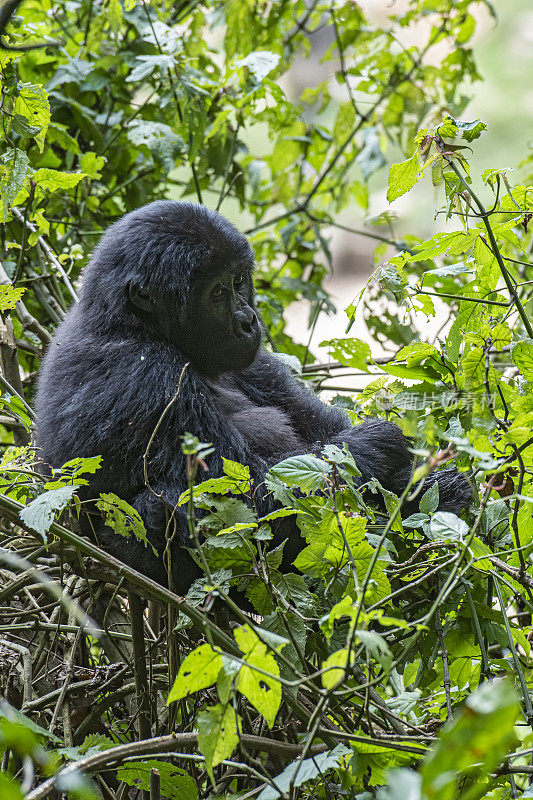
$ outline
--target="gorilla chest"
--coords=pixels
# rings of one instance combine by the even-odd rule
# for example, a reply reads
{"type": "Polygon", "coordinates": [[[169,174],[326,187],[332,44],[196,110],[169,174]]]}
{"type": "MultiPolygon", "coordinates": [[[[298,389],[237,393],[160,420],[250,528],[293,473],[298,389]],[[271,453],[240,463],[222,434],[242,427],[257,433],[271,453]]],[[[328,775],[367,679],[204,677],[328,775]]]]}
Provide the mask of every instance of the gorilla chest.
{"type": "Polygon", "coordinates": [[[230,379],[223,379],[208,384],[218,408],[246,442],[251,450],[265,459],[271,459],[280,458],[287,453],[304,445],[297,434],[287,413],[274,406],[259,406],[254,403],[232,383],[230,379]]]}

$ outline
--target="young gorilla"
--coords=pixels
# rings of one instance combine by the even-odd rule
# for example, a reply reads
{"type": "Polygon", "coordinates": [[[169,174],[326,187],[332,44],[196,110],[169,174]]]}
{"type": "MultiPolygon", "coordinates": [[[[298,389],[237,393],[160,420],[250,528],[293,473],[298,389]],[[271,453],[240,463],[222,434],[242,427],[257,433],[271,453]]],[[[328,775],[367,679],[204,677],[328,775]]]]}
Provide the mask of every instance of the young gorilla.
{"type": "MultiPolygon", "coordinates": [[[[163,559],[168,516],[188,484],[180,438],[186,431],[217,447],[209,459],[209,477],[222,475],[222,456],[249,465],[264,512],[276,506],[262,485],[267,468],[289,454],[319,452],[324,444],[348,445],[365,482],[374,475],[385,488],[400,494],[410,478],[412,458],[400,429],[387,421],[371,420],[352,428],[341,410],[327,406],[296,380],[278,358],[261,349],[261,329],[255,306],[252,280],[253,256],[248,240],[220,215],[198,205],[160,200],[126,215],[106,231],[85,272],[81,296],[55,334],[42,366],[37,399],[37,441],[43,460],[56,468],[74,457],[103,455],[102,466],[82,491],[85,501],[111,490],[133,505],[140,513],[159,556],[133,540],[126,542],[103,525],[101,517],[84,515],[83,531],[94,536],[109,552],[157,581],[167,583],[163,559]],[[178,398],[163,412],[176,393],[183,367],[188,361],[178,398]],[[147,486],[142,458],[153,435],[147,459],[147,486]]],[[[177,509],[177,535],[172,543],[172,574],[175,590],[184,594],[198,574],[198,568],[181,544],[190,545],[185,516],[177,509]]],[[[438,479],[441,510],[460,511],[470,500],[470,489],[465,478],[450,468],[427,478],[427,486],[438,479]]],[[[279,519],[275,540],[286,539],[283,567],[287,571],[304,543],[292,518],[279,519]]]]}

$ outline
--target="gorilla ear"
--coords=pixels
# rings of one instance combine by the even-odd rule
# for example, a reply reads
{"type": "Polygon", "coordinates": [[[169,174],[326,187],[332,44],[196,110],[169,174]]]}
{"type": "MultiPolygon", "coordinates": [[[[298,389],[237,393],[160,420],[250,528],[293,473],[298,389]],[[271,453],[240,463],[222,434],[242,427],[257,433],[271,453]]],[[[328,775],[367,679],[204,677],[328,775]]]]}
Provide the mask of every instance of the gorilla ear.
{"type": "Polygon", "coordinates": [[[128,282],[128,296],[131,303],[143,311],[151,311],[153,308],[153,301],[147,292],[142,291],[137,285],[132,282],[128,282]]]}

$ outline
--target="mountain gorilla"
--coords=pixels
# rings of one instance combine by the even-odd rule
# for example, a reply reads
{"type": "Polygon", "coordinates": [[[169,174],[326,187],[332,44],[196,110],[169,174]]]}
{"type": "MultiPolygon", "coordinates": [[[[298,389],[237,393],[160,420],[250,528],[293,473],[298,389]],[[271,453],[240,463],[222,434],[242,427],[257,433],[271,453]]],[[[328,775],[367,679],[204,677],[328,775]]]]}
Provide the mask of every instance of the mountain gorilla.
{"type": "MultiPolygon", "coordinates": [[[[100,241],[85,272],[80,300],[72,307],[50,345],[42,367],[37,399],[37,441],[43,460],[56,468],[75,457],[103,455],[102,466],[80,492],[87,501],[103,492],[114,492],[134,506],[143,518],[158,555],[134,540],[127,541],[85,514],[82,531],[92,533],[109,552],[150,577],[166,584],[167,577],[163,562],[169,509],[177,519],[177,534],[170,546],[174,589],[184,594],[199,572],[183,544],[191,546],[184,512],[174,507],[188,484],[180,439],[186,431],[217,447],[209,459],[209,477],[222,475],[222,456],[249,465],[262,511],[273,510],[275,503],[266,493],[263,483],[268,467],[292,453],[319,453],[324,443],[347,444],[362,475],[361,484],[375,476],[385,488],[401,494],[411,475],[412,458],[400,429],[387,421],[370,420],[352,428],[342,410],[327,406],[296,380],[276,356],[261,348],[261,326],[255,306],[252,278],[253,254],[248,240],[220,215],[200,206],[184,202],[158,201],[130,213],[110,227],[100,241]],[[151,438],[146,477],[142,460],[151,438]],[[180,394],[175,396],[185,363],[180,394]]],[[[471,499],[469,484],[456,470],[448,469],[427,478],[427,486],[438,480],[441,510],[460,511],[471,499]]],[[[287,570],[304,543],[291,516],[276,522],[275,542],[287,539],[282,568],[287,570]]]]}

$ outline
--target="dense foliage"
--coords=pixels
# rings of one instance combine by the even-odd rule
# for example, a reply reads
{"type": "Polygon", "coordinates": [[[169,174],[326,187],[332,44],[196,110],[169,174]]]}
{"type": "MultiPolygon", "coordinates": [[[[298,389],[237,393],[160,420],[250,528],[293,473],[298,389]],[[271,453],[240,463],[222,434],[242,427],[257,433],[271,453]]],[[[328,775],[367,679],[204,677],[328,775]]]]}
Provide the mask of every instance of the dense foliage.
{"type": "MultiPolygon", "coordinates": [[[[378,798],[382,800],[531,797],[533,582],[529,569],[533,543],[533,296],[529,277],[533,196],[531,160],[522,163],[520,179],[498,166],[471,177],[467,160],[486,126],[464,111],[477,72],[470,44],[480,9],[491,5],[463,0],[412,0],[375,25],[355,2],[169,2],[74,0],[58,3],[26,0],[9,26],[10,43],[60,38],[60,46],[0,54],[2,267],[0,271],[2,447],[0,551],[0,749],[3,754],[0,793],[5,800],[65,795],[78,798],[149,796],[193,800],[201,796],[378,798]],[[182,498],[192,529],[202,535],[197,554],[205,573],[184,600],[145,579],[75,534],[76,490],[99,465],[98,454],[71,462],[44,484],[30,446],[33,389],[42,351],[76,291],[78,276],[100,232],[123,212],[161,196],[184,197],[218,208],[248,231],[257,257],[259,302],[272,347],[288,354],[302,378],[316,384],[339,368],[369,377],[363,392],[337,398],[357,419],[373,414],[392,418],[414,439],[420,465],[401,499],[372,486],[388,510],[379,512],[355,489],[356,466],[347,454],[331,446],[322,455],[288,459],[272,470],[268,484],[283,507],[277,514],[296,514],[307,543],[290,575],[280,575],[281,551],[269,547],[271,519],[258,516],[248,468],[227,460],[225,478],[209,479],[209,445],[190,436],[181,444],[188,456],[190,486],[182,498]],[[368,208],[368,181],[390,161],[388,200],[392,203],[430,175],[439,194],[441,229],[426,241],[392,232],[388,209],[364,229],[375,240],[377,269],[364,294],[346,310],[351,321],[361,307],[369,330],[389,355],[375,359],[356,329],[329,344],[332,361],[324,365],[284,333],[283,309],[301,296],[311,303],[310,327],[332,304],[323,284],[331,264],[328,238],[346,207],[368,208]],[[438,511],[436,488],[420,498],[420,512],[402,521],[400,507],[421,477],[450,458],[470,475],[477,498],[464,518],[438,511]],[[292,102],[279,86],[319,30],[329,37],[323,81],[292,102]],[[246,616],[227,592],[235,586],[257,613],[246,616]],[[426,322],[441,320],[438,335],[428,341],[426,322]],[[437,44],[448,55],[431,58],[437,44]]],[[[109,493],[99,501],[117,535],[145,537],[143,522],[123,501],[109,493]]]]}

